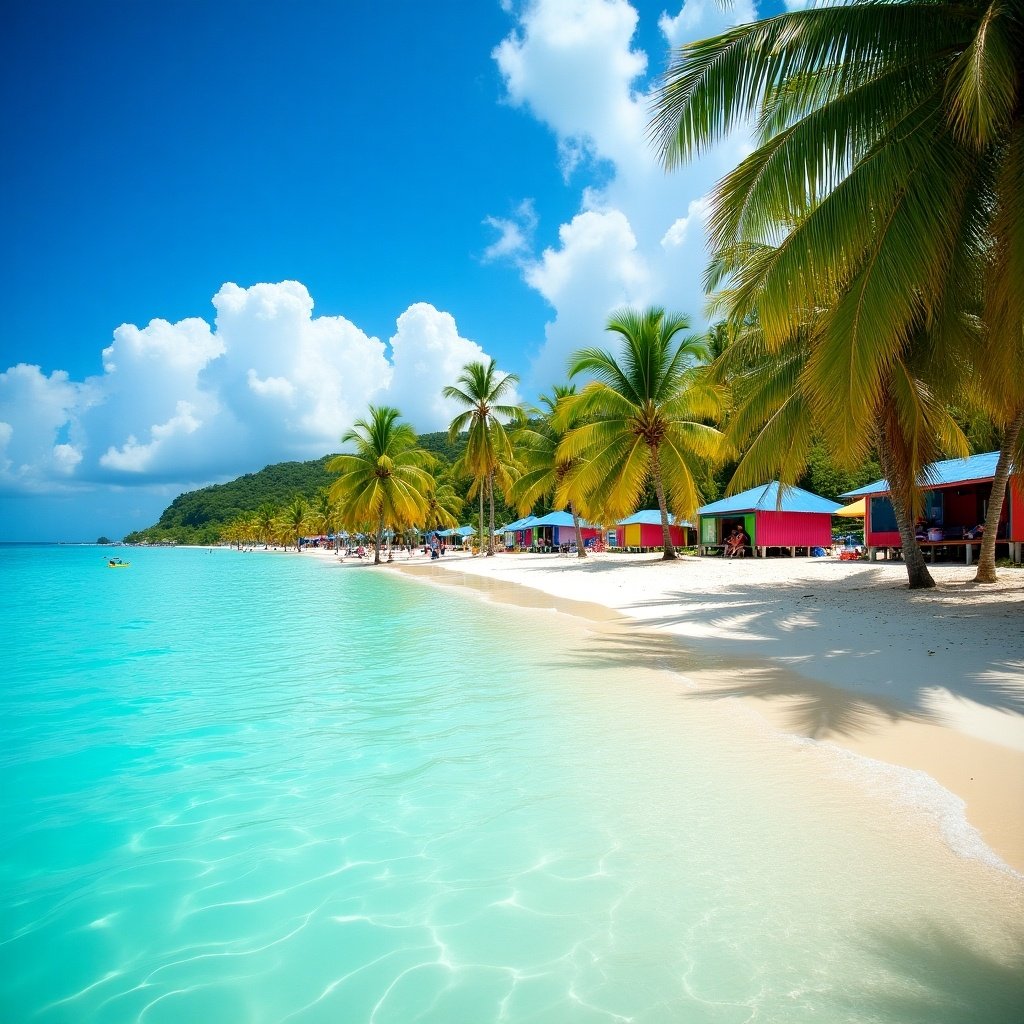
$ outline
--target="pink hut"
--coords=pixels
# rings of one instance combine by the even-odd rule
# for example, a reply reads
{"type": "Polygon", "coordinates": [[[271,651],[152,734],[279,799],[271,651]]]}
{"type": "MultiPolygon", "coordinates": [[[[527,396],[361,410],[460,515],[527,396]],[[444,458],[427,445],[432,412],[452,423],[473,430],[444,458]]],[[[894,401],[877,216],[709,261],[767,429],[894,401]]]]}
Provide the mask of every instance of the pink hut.
{"type": "MultiPolygon", "coordinates": [[[[999,452],[989,452],[967,458],[941,461],[929,466],[921,485],[925,487],[923,520],[917,524],[918,542],[934,562],[937,555],[960,557],[961,550],[968,565],[972,563],[974,550],[980,548],[981,538],[977,527],[986,520],[989,499],[999,452]]],[[[865,543],[872,561],[880,550],[885,554],[902,546],[886,480],[882,479],[847,493],[844,498],[865,498],[865,543]]],[[[997,545],[1006,545],[1011,558],[1020,563],[1024,549],[1024,493],[1018,483],[1011,478],[997,531],[997,545]]]]}
{"type": "Polygon", "coordinates": [[[794,486],[782,488],[779,482],[775,481],[704,506],[698,510],[700,554],[717,553],[735,526],[741,527],[749,537],[748,549],[764,558],[771,549],[788,549],[793,557],[802,549],[807,555],[815,548],[827,549],[831,544],[832,532],[831,517],[841,507],[838,503],[794,486]]]}

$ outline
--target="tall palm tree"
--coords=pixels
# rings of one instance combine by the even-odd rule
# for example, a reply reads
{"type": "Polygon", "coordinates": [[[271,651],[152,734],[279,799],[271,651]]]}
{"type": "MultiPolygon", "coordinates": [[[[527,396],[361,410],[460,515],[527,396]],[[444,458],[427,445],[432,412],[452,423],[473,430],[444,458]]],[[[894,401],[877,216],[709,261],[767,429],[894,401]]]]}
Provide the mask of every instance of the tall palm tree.
{"type": "MultiPolygon", "coordinates": [[[[574,466],[574,460],[558,457],[558,449],[571,423],[561,428],[556,425],[555,418],[559,403],[577,393],[575,385],[554,385],[551,395],[542,394],[539,398],[539,406],[526,411],[527,425],[516,431],[513,438],[523,467],[522,473],[512,486],[509,496],[517,506],[520,515],[527,515],[539,498],[555,495],[564,479],[574,466]]],[[[578,495],[568,500],[568,507],[573,518],[578,558],[585,558],[586,554],[576,504],[579,499],[578,495]]]]}
{"type": "Polygon", "coordinates": [[[425,529],[450,529],[458,526],[458,516],[463,506],[463,502],[450,482],[437,481],[427,495],[427,507],[424,522],[425,529]]]}
{"type": "Polygon", "coordinates": [[[259,532],[256,538],[263,541],[265,548],[269,546],[275,532],[278,514],[278,510],[269,502],[264,502],[256,509],[255,516],[259,532]]]}
{"type": "Polygon", "coordinates": [[[311,509],[305,497],[301,495],[296,495],[288,506],[283,510],[281,515],[282,525],[287,527],[287,536],[295,545],[297,551],[301,551],[301,538],[310,528],[311,509]]]}
{"type": "Polygon", "coordinates": [[[380,553],[386,525],[396,528],[422,523],[427,511],[427,496],[434,482],[427,468],[431,461],[430,455],[418,446],[415,433],[410,425],[400,421],[400,413],[396,408],[370,405],[368,418],[358,420],[342,439],[343,445],[353,444],[354,453],[335,456],[327,464],[328,471],[341,474],[328,493],[339,506],[343,520],[354,525],[367,521],[376,524],[375,564],[380,564],[380,553]]]}
{"type": "Polygon", "coordinates": [[[554,421],[564,428],[575,416],[581,424],[568,430],[557,451],[558,459],[574,462],[555,494],[560,503],[571,493],[584,493],[591,504],[618,518],[633,511],[648,480],[653,484],[661,513],[665,560],[676,558],[669,530],[669,509],[678,517],[692,516],[701,502],[700,484],[708,464],[724,454],[722,433],[706,421],[722,412],[723,390],[707,380],[701,364],[708,354],[701,340],[691,336],[675,337],[690,326],[687,317],[652,307],[642,312],[624,308],[610,315],[606,329],[620,336],[621,356],[596,348],[581,349],[570,358],[569,377],[585,373],[595,378],[577,395],[564,398],[554,421]]]}
{"type": "Polygon", "coordinates": [[[518,382],[518,375],[500,373],[493,357],[488,364],[473,362],[466,364],[454,385],[446,386],[442,392],[445,397],[463,406],[464,410],[453,419],[449,428],[449,438],[454,441],[463,431],[468,433],[466,449],[461,464],[467,474],[473,477],[480,502],[480,532],[484,533],[483,504],[485,494],[490,503],[490,515],[487,533],[487,556],[494,555],[494,488],[496,477],[510,485],[514,462],[513,449],[504,425],[519,422],[520,411],[517,406],[502,403],[510,396],[518,382]]]}
{"type": "Polygon", "coordinates": [[[774,243],[739,276],[737,288],[758,293],[758,310],[768,346],[777,346],[812,309],[825,310],[806,371],[807,397],[835,427],[843,449],[852,461],[875,436],[893,449],[881,454],[908,482],[888,478],[918,506],[923,465],[916,461],[913,438],[901,437],[899,402],[907,393],[899,363],[911,363],[932,388],[968,373],[972,311],[981,312],[984,345],[1018,367],[1024,357],[1024,206],[1019,185],[1024,171],[1024,69],[1021,6],[997,0],[854,2],[794,12],[740,27],[679,50],[657,93],[651,130],[665,163],[671,167],[707,146],[739,122],[756,115],[759,145],[714,191],[709,227],[713,252],[739,243],[774,243]]]}

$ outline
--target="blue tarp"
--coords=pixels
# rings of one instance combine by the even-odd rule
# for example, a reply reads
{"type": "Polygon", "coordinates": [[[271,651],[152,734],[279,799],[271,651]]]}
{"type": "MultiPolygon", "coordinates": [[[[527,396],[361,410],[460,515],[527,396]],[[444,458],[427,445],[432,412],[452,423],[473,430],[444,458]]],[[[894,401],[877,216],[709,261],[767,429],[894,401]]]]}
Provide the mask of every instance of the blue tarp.
{"type": "MultiPolygon", "coordinates": [[[[994,478],[999,452],[995,451],[961,459],[946,460],[930,464],[919,483],[924,488],[955,485],[955,484],[990,479],[994,478]]],[[[868,495],[888,493],[889,487],[887,480],[883,478],[857,489],[845,493],[843,497],[852,498],[868,495]]]]}
{"type": "Polygon", "coordinates": [[[777,480],[768,484],[749,489],[741,493],[701,507],[697,513],[702,516],[709,516],[757,511],[775,511],[832,514],[842,507],[840,504],[794,486],[784,488],[780,505],[779,500],[780,485],[777,480]]]}

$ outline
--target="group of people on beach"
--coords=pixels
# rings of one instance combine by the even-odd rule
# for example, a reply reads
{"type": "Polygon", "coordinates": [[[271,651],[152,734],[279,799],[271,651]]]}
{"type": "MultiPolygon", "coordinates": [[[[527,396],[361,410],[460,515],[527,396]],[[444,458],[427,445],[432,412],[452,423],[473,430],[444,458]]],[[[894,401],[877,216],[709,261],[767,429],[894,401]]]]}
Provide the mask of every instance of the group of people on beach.
{"type": "Polygon", "coordinates": [[[750,543],[750,539],[744,528],[736,525],[726,540],[723,553],[725,557],[743,557],[747,548],[750,543]]]}

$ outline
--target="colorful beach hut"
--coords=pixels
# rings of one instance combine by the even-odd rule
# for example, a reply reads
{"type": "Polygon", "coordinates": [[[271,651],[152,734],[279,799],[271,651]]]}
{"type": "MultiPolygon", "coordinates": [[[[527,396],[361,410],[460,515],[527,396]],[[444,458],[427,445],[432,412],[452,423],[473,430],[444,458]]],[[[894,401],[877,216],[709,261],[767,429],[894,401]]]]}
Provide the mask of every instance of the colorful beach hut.
{"type": "MultiPolygon", "coordinates": [[[[645,509],[618,521],[615,528],[615,543],[608,546],[630,551],[645,551],[662,550],[664,542],[660,509],[645,509]]],[[[669,534],[673,545],[683,547],[692,542],[690,536],[694,529],[693,524],[687,521],[677,521],[673,515],[669,514],[669,534]]]]}
{"type": "MultiPolygon", "coordinates": [[[[572,514],[564,510],[557,510],[537,518],[532,522],[533,540],[531,546],[532,550],[547,551],[558,550],[562,548],[567,549],[576,543],[575,527],[572,514]]],[[[600,531],[595,527],[580,519],[581,533],[585,544],[598,536],[600,531]]]]}
{"type": "Polygon", "coordinates": [[[531,547],[533,538],[532,527],[538,517],[528,515],[503,527],[497,532],[503,534],[506,550],[521,550],[531,547]]]}
{"type": "MultiPolygon", "coordinates": [[[[946,460],[930,464],[920,485],[925,487],[923,520],[918,523],[918,543],[935,559],[937,549],[949,553],[963,548],[967,564],[972,564],[974,547],[980,547],[981,538],[965,536],[985,522],[999,452],[989,452],[962,459],[946,460]]],[[[880,550],[886,554],[902,547],[886,479],[881,479],[842,495],[849,499],[862,497],[865,501],[865,541],[870,558],[874,560],[880,550]]],[[[1007,545],[1012,560],[1020,562],[1024,553],[1024,491],[1018,482],[1011,477],[997,530],[997,545],[1007,545]]]]}
{"type": "Polygon", "coordinates": [[[829,548],[832,535],[831,517],[842,505],[795,486],[782,487],[778,480],[704,506],[698,510],[700,554],[715,553],[721,548],[734,527],[741,526],[750,539],[749,546],[755,554],[765,558],[770,548],[787,549],[793,557],[802,548],[808,555],[813,547],[829,548]]]}

